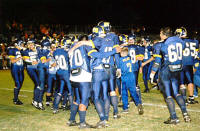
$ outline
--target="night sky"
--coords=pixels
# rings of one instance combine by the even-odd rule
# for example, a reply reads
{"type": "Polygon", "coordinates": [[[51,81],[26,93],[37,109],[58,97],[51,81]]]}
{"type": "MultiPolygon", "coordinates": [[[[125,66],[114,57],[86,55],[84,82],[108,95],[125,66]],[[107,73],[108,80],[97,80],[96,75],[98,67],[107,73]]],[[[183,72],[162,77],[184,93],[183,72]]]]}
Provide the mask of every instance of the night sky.
{"type": "Polygon", "coordinates": [[[192,26],[196,26],[200,25],[200,2],[197,0],[159,0],[161,1],[153,0],[0,0],[0,16],[2,21],[11,20],[15,19],[16,20],[23,23],[37,22],[42,23],[50,23],[73,24],[93,24],[99,22],[97,21],[105,20],[109,21],[113,24],[123,25],[128,24],[148,25],[153,26],[167,25],[174,26],[179,26],[183,25],[192,26]]]}

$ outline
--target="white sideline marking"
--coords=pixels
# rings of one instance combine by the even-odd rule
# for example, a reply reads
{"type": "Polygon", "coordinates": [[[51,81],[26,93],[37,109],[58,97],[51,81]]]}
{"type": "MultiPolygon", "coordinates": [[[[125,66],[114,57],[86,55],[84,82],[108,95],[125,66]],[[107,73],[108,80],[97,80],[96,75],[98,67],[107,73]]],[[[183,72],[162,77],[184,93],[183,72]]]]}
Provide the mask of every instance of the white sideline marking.
{"type": "Polygon", "coordinates": [[[28,96],[24,95],[19,95],[19,96],[27,98],[25,97],[29,97],[28,96]]]}
{"type": "MultiPolygon", "coordinates": [[[[13,89],[5,88],[0,88],[2,90],[9,90],[13,91],[13,89]]],[[[26,90],[21,90],[19,91],[27,92],[31,92],[32,93],[34,91],[26,90]]]]}
{"type": "MultiPolygon", "coordinates": [[[[143,103],[143,105],[147,106],[151,106],[163,108],[167,108],[167,106],[165,105],[161,105],[149,103],[143,103]]],[[[197,112],[200,113],[200,110],[187,109],[187,111],[193,112],[197,112]]],[[[24,92],[28,92],[32,93],[34,91],[26,90],[19,90],[24,92]]],[[[13,91],[13,89],[5,88],[0,88],[2,90],[9,90],[13,91]]],[[[28,96],[22,95],[20,96],[25,97],[26,97],[28,96]]],[[[179,109],[181,108],[176,108],[176,110],[179,109]]]]}
{"type": "MultiPolygon", "coordinates": [[[[162,108],[166,108],[168,107],[164,105],[160,105],[149,103],[143,103],[143,105],[150,106],[160,107],[162,108]]],[[[187,111],[196,112],[200,113],[200,110],[187,109],[187,111]]],[[[179,109],[180,111],[180,108],[176,108],[176,110],[179,109]]]]}

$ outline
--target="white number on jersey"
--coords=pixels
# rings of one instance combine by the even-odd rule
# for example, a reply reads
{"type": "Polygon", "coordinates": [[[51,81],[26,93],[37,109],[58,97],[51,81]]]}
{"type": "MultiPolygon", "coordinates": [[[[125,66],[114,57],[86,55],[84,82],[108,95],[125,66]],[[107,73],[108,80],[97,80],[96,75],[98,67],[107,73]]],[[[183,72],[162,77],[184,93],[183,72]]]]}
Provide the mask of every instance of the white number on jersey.
{"type": "Polygon", "coordinates": [[[75,66],[82,66],[83,62],[83,58],[80,50],[78,49],[77,48],[74,52],[74,53],[69,54],[70,62],[71,67],[72,67],[73,59],[74,57],[75,66]]]}
{"type": "Polygon", "coordinates": [[[180,43],[176,43],[176,45],[170,45],[168,48],[169,63],[170,62],[174,62],[178,60],[182,60],[182,44],[180,43]]]}
{"type": "MultiPolygon", "coordinates": [[[[23,63],[22,59],[19,60],[15,63],[18,65],[23,65],[23,63]]],[[[16,53],[16,58],[20,58],[21,56],[21,54],[18,50],[16,53]]]]}
{"type": "Polygon", "coordinates": [[[55,58],[57,62],[58,66],[59,69],[68,70],[67,63],[65,58],[64,55],[61,55],[57,56],[56,54],[55,58]]]}
{"type": "Polygon", "coordinates": [[[130,49],[129,54],[131,58],[132,63],[135,63],[136,61],[136,54],[134,49],[130,49]]]}
{"type": "MultiPolygon", "coordinates": [[[[109,63],[110,59],[110,55],[108,58],[103,58],[102,61],[104,63],[109,63]]],[[[105,52],[107,52],[112,51],[112,47],[106,47],[104,51],[105,52]]]]}
{"type": "Polygon", "coordinates": [[[81,66],[83,63],[83,59],[81,53],[81,52],[78,48],[77,51],[76,49],[74,53],[75,61],[75,65],[77,66],[81,66]]]}
{"type": "Polygon", "coordinates": [[[37,54],[36,52],[29,52],[30,60],[31,62],[38,61],[36,60],[37,54]]]}
{"type": "Polygon", "coordinates": [[[185,47],[184,54],[182,55],[187,56],[191,55],[193,57],[197,54],[196,49],[196,43],[191,42],[187,42],[186,45],[186,49],[185,47]]]}

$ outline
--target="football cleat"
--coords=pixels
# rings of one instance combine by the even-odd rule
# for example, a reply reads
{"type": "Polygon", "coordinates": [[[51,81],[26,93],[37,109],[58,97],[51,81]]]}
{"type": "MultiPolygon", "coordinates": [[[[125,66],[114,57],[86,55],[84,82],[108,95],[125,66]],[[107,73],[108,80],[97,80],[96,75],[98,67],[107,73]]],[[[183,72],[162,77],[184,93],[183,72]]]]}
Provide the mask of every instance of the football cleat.
{"type": "Polygon", "coordinates": [[[78,122],[77,124],[75,120],[69,120],[67,123],[68,126],[77,126],[78,124],[78,122]]]}
{"type": "Polygon", "coordinates": [[[188,98],[188,104],[195,104],[199,102],[197,101],[196,101],[192,98],[188,98]]]}
{"type": "Polygon", "coordinates": [[[129,111],[130,110],[126,109],[121,112],[125,114],[129,113],[129,111]]]}
{"type": "Polygon", "coordinates": [[[142,104],[139,104],[138,107],[138,111],[139,115],[142,115],[144,113],[142,104]]]}
{"type": "Polygon", "coordinates": [[[150,92],[149,89],[145,89],[143,93],[149,93],[150,92]]]}
{"type": "Polygon", "coordinates": [[[13,102],[15,105],[22,105],[23,103],[18,99],[18,100],[15,101],[14,99],[13,102]]]}
{"type": "Polygon", "coordinates": [[[190,115],[189,117],[188,113],[184,113],[183,116],[185,122],[187,123],[191,122],[190,115]]]}
{"type": "Polygon", "coordinates": [[[118,119],[122,117],[118,114],[114,114],[113,117],[114,119],[118,119]]]}
{"type": "Polygon", "coordinates": [[[93,127],[96,128],[102,128],[106,127],[106,121],[104,120],[105,121],[100,121],[93,127]]]}
{"type": "Polygon", "coordinates": [[[42,110],[46,110],[45,109],[42,103],[38,103],[38,107],[37,105],[38,109],[42,110]]]}
{"type": "Polygon", "coordinates": [[[59,113],[59,110],[58,109],[54,109],[53,112],[53,114],[55,114],[59,113]]]}
{"type": "Polygon", "coordinates": [[[50,102],[48,100],[46,103],[46,106],[50,106],[50,102]]]}
{"type": "Polygon", "coordinates": [[[34,99],[31,104],[33,105],[31,106],[35,106],[33,107],[38,108],[38,104],[36,100],[35,102],[34,99]]]}
{"type": "Polygon", "coordinates": [[[80,123],[79,128],[80,129],[90,128],[94,128],[94,126],[87,124],[89,123],[84,122],[82,123],[80,123]]]}
{"type": "Polygon", "coordinates": [[[172,119],[170,118],[172,117],[168,118],[168,120],[164,121],[164,124],[173,124],[175,125],[181,122],[179,120],[178,118],[174,119],[172,119]]]}

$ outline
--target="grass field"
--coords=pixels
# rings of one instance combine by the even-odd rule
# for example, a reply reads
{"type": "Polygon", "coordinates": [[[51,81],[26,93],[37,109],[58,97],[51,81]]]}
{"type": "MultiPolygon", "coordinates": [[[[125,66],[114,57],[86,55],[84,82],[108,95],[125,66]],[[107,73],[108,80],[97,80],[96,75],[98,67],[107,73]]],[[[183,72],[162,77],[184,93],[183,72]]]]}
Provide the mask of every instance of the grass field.
{"type": "MultiPolygon", "coordinates": [[[[22,106],[17,106],[12,103],[14,82],[11,77],[9,70],[5,71],[0,70],[0,131],[34,131],[72,131],[79,130],[78,127],[68,127],[66,124],[69,118],[69,111],[62,111],[56,115],[52,114],[52,109],[48,108],[44,111],[38,110],[32,107],[31,103],[33,92],[33,83],[32,83],[25,71],[25,78],[23,86],[19,98],[23,101],[24,105],[22,106]]],[[[111,107],[109,123],[110,127],[102,129],[90,129],[92,130],[119,131],[133,131],[137,130],[150,131],[196,131],[200,131],[200,104],[191,105],[187,106],[189,113],[191,117],[192,121],[191,123],[185,123],[182,117],[180,110],[176,104],[177,114],[181,122],[177,125],[166,125],[162,123],[169,117],[169,114],[162,97],[158,90],[151,90],[151,93],[142,93],[142,98],[144,105],[144,115],[138,115],[137,109],[133,103],[130,104],[129,114],[121,114],[122,118],[116,120],[112,118],[112,107],[111,107]]],[[[86,121],[91,124],[96,124],[99,120],[98,116],[92,104],[87,111],[86,121]]],[[[140,79],[140,86],[144,89],[142,81],[140,79]]],[[[79,121],[79,117],[77,115],[76,119],[79,121]]],[[[120,107],[119,109],[120,113],[122,110],[120,107]]],[[[196,99],[200,101],[199,97],[196,99]]]]}

